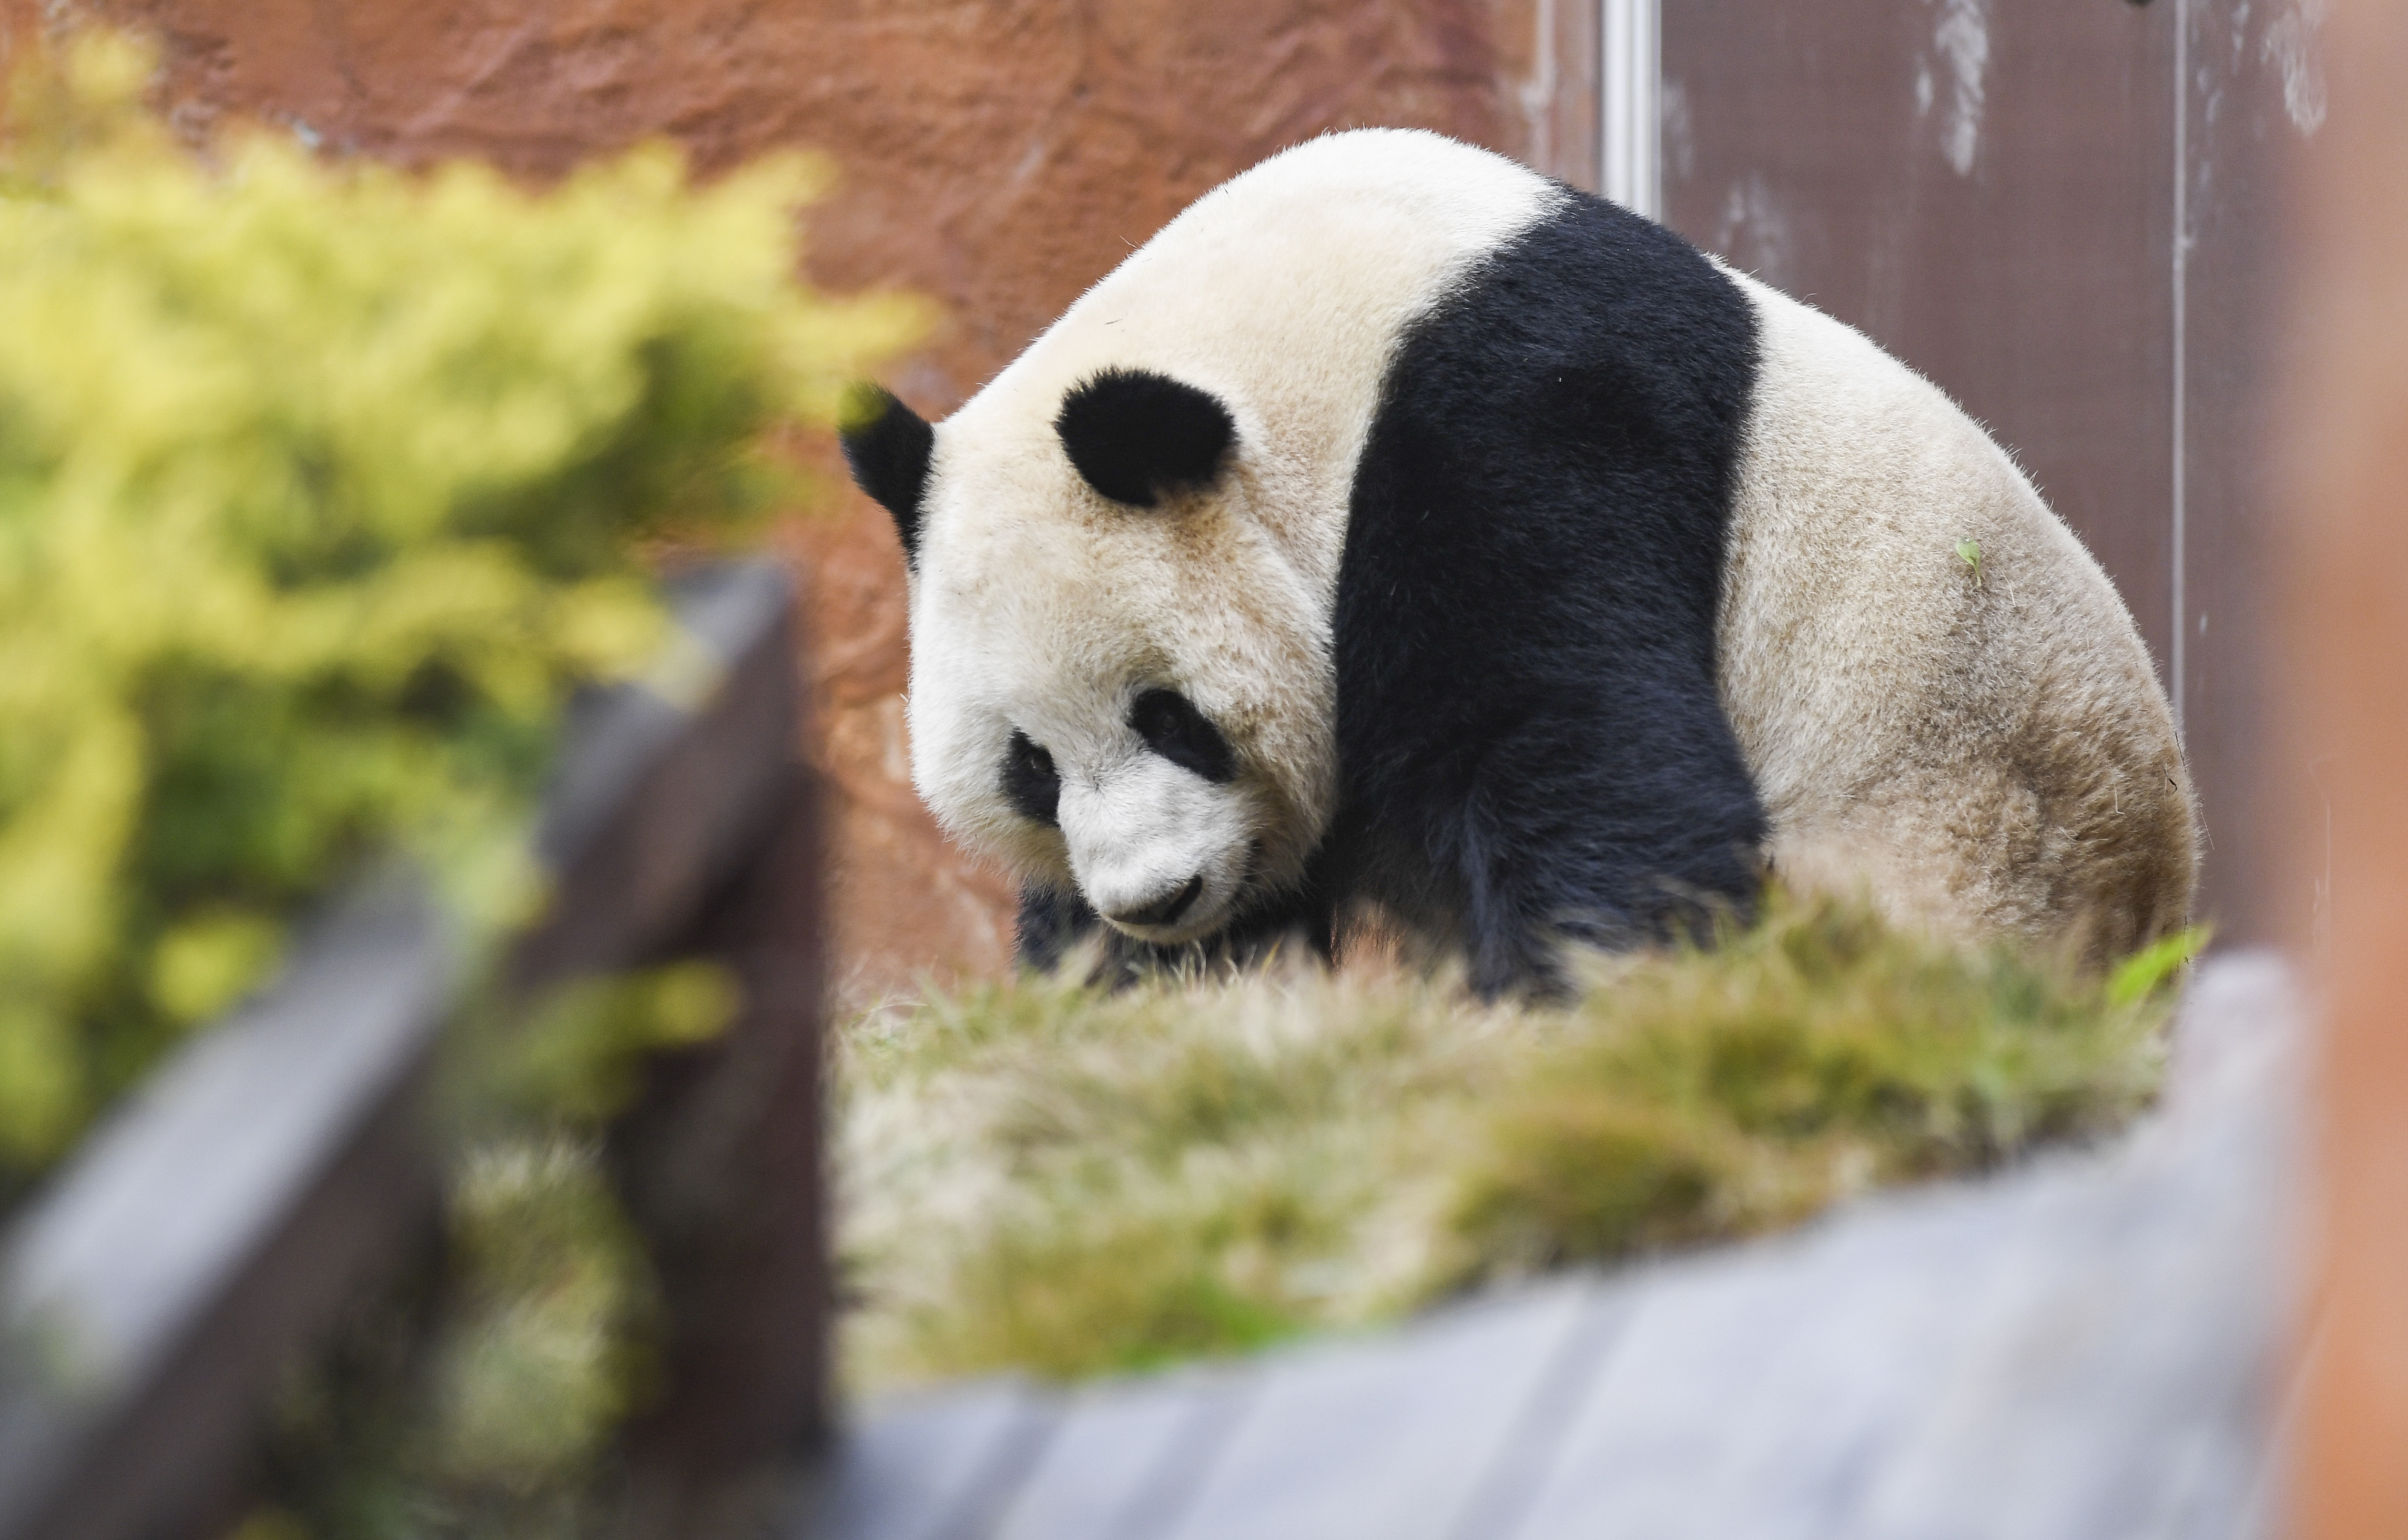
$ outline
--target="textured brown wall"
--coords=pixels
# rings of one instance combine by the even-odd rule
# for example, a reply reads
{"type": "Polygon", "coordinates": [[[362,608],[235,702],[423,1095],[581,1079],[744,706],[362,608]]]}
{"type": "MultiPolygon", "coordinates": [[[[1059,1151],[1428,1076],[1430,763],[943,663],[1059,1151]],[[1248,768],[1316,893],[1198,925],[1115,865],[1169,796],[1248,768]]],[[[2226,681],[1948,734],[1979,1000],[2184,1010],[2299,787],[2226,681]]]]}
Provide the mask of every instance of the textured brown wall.
{"type": "MultiPolygon", "coordinates": [[[[812,276],[835,287],[907,286],[940,300],[949,319],[928,348],[893,371],[897,390],[932,417],[956,406],[1075,296],[1197,194],[1275,150],[1325,130],[1366,124],[1421,124],[1519,154],[1564,137],[1561,95],[1584,87],[1584,74],[1533,47],[1546,0],[1127,0],[1115,2],[757,0],[0,0],[1,44],[60,18],[133,22],[165,40],[165,105],[195,133],[231,113],[286,125],[333,151],[412,162],[473,154],[538,179],[652,135],[676,138],[707,168],[775,147],[813,146],[836,157],[844,180],[810,223],[812,276]]],[[[905,986],[919,974],[999,971],[1010,953],[1010,895],[945,847],[910,789],[899,708],[906,669],[900,554],[882,514],[848,490],[834,516],[790,522],[779,537],[810,584],[820,761],[837,791],[835,955],[852,993],[905,986]]]]}
{"type": "Polygon", "coordinates": [[[2408,1535],[2408,693],[2401,682],[2408,638],[2408,10],[2392,0],[2340,0],[2330,9],[2329,121],[2294,176],[2305,234],[2291,320],[2298,351],[2283,442],[2281,717],[2286,756],[2316,764],[2319,802],[2291,801],[2286,844],[2293,883],[2322,897],[2309,946],[2326,1011],[2315,1138],[2319,1182],[2313,1207],[2322,1231],[2315,1287],[2301,1335],[2307,1364],[2289,1531],[2299,1540],[2357,1540],[2408,1535]]]}

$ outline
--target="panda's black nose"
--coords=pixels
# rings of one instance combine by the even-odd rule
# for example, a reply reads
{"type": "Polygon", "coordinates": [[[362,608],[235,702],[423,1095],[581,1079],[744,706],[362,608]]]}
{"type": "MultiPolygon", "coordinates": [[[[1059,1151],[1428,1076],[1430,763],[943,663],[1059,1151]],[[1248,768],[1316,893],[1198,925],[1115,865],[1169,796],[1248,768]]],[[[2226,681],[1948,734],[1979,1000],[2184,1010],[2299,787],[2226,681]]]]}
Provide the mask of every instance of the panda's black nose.
{"type": "Polygon", "coordinates": [[[1188,910],[1201,894],[1203,884],[1201,874],[1192,876],[1181,888],[1149,904],[1138,908],[1117,912],[1110,915],[1113,920],[1124,925],[1148,927],[1173,925],[1188,910]]]}

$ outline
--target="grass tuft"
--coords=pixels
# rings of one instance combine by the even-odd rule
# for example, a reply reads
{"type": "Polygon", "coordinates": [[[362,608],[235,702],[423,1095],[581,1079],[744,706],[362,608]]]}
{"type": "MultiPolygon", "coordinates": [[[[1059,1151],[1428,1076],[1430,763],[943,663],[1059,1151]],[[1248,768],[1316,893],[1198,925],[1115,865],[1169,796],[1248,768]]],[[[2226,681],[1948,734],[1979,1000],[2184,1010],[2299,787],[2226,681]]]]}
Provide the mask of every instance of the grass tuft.
{"type": "Polygon", "coordinates": [[[1612,1260],[1656,1248],[1746,1235],[1794,1222],[1863,1188],[1986,1169],[2038,1143],[2089,1138],[2122,1125],[2155,1089],[2163,1008],[2150,993],[2116,1000],[2114,979],[2036,964],[2003,951],[1967,952],[1889,928],[1849,905],[1775,902],[1767,921],[1710,951],[1684,950],[1594,975],[1559,1043],[1532,1052],[1483,1112],[1484,1134],[1451,1212],[1458,1281],[1575,1260],[1612,1260]]]}
{"type": "Polygon", "coordinates": [[[1991,1168],[2042,1142],[2095,1138],[2122,1125],[2154,1094],[2175,952],[2107,976],[1998,951],[1968,950],[1890,928],[1858,905],[1772,896],[1756,926],[1702,947],[1587,960],[1578,999],[1562,1009],[1478,1005],[1454,981],[1369,970],[1331,975],[1308,969],[1160,983],[1104,995],[1050,978],[981,986],[867,1011],[842,1033],[841,1248],[853,1302],[843,1337],[847,1374],[858,1390],[1009,1367],[1066,1379],[1251,1350],[1301,1332],[1369,1324],[1500,1277],[1709,1243],[1789,1225],[1865,1188],[1991,1168]]]}

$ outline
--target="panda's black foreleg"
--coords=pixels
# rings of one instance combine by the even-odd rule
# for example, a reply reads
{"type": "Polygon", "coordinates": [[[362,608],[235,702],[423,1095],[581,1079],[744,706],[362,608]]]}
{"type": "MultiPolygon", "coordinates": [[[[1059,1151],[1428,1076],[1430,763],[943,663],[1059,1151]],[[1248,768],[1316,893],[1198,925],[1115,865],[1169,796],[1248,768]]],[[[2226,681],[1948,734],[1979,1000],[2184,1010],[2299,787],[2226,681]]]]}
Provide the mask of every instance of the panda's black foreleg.
{"type": "Polygon", "coordinates": [[[1118,989],[1157,972],[1257,965],[1300,945],[1326,964],[1335,957],[1333,910],[1316,886],[1245,912],[1223,930],[1202,941],[1172,947],[1137,942],[1107,925],[1080,894],[1033,883],[1023,885],[1016,920],[1016,959],[1023,968],[1051,973],[1082,946],[1096,948],[1096,968],[1088,982],[1118,989]]]}
{"type": "Polygon", "coordinates": [[[1059,966],[1066,955],[1103,928],[1100,916],[1078,893],[1031,882],[1022,885],[1015,924],[1016,960],[1022,968],[1048,973],[1059,966]]]}
{"type": "Polygon", "coordinates": [[[1468,810],[1461,830],[1460,862],[1465,886],[1464,942],[1469,985],[1480,999],[1492,1001],[1510,994],[1559,1002],[1571,994],[1569,978],[1544,928],[1544,903],[1534,902],[1533,885],[1526,879],[1531,863],[1516,852],[1516,842],[1472,810],[1468,810]]]}
{"type": "Polygon", "coordinates": [[[1202,943],[1211,963],[1253,967],[1283,955],[1293,955],[1299,949],[1326,965],[1334,962],[1336,956],[1335,913],[1323,885],[1310,879],[1302,889],[1257,905],[1240,914],[1220,933],[1202,943]]]}
{"type": "Polygon", "coordinates": [[[1453,813],[1454,862],[1463,895],[1462,928],[1470,986],[1483,997],[1563,998],[1570,989],[1559,944],[1568,941],[1615,948],[1710,935],[1717,921],[1746,918],[1761,884],[1756,856],[1766,825],[1751,783],[1713,731],[1683,734],[1659,717],[1656,741],[1640,750],[1613,741],[1592,722],[1536,719],[1502,738],[1483,759],[1453,813]]]}
{"type": "Polygon", "coordinates": [[[1021,968],[1051,974],[1084,951],[1092,965],[1082,983],[1115,990],[1129,986],[1168,961],[1172,950],[1142,943],[1108,926],[1080,894],[1033,883],[1023,885],[1016,921],[1016,959],[1021,968]]]}

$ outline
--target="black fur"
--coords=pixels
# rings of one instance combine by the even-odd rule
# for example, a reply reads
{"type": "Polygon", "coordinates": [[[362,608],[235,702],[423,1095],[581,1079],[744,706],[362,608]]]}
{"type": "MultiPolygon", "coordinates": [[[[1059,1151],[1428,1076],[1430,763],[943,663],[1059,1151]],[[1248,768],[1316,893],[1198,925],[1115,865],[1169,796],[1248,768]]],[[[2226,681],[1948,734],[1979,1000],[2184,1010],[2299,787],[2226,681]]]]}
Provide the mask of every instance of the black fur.
{"type": "Polygon", "coordinates": [[[1211,482],[1235,436],[1234,419],[1220,399],[1197,387],[1151,371],[1110,368],[1069,391],[1053,425],[1074,467],[1097,492],[1113,500],[1137,507],[1154,507],[1164,492],[1211,482]]]}
{"type": "Polygon", "coordinates": [[[1335,885],[1369,892],[1418,924],[1464,939],[1474,986],[1484,994],[1558,986],[1552,943],[1564,936],[1624,944],[1664,935],[1719,907],[1744,912],[1757,887],[1765,816],[1718,698],[1715,626],[1737,457],[1756,367],[1755,314],[1739,288],[1676,237],[1604,201],[1583,195],[1485,260],[1400,341],[1355,479],[1334,612],[1340,809],[1321,860],[1335,885]]]}
{"type": "Polygon", "coordinates": [[[933,428],[891,394],[876,384],[862,383],[849,390],[841,413],[840,442],[856,485],[893,514],[908,563],[916,561],[923,502],[934,442],[933,428]]]}
{"type": "Polygon", "coordinates": [[[1235,753],[1227,740],[1184,696],[1174,690],[1157,688],[1144,692],[1133,702],[1128,724],[1155,754],[1215,784],[1227,784],[1235,779],[1237,768],[1235,753]]]}
{"type": "MultiPolygon", "coordinates": [[[[1054,970],[1072,948],[1098,930],[1101,919],[1079,894],[1031,882],[1022,885],[1015,925],[1016,957],[1023,966],[1045,971],[1054,970]]],[[[1134,945],[1117,932],[1109,932],[1112,941],[1134,945]]]]}
{"type": "Polygon", "coordinates": [[[1051,972],[1082,943],[1096,945],[1096,965],[1089,982],[1121,987],[1153,972],[1241,967],[1261,962],[1283,949],[1301,948],[1327,962],[1335,951],[1331,909],[1317,886],[1285,895],[1246,913],[1203,942],[1169,946],[1141,942],[1106,925],[1082,896],[1031,882],[1022,886],[1016,926],[1017,959],[1022,966],[1051,972]]]}
{"type": "Polygon", "coordinates": [[[1058,772],[1050,752],[1033,742],[1023,731],[1013,730],[999,777],[1007,801],[1023,816],[1048,827],[1057,827],[1060,783],[1058,772]]]}

